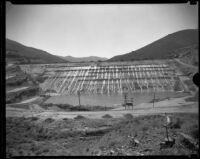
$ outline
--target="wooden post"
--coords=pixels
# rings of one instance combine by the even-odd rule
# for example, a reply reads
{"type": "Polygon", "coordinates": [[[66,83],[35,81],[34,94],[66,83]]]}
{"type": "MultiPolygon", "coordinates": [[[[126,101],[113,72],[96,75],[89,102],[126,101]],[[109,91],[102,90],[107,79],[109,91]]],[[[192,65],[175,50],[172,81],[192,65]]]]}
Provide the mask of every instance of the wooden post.
{"type": "Polygon", "coordinates": [[[155,96],[155,90],[154,90],[153,103],[153,108],[154,108],[155,96]]]}
{"type": "Polygon", "coordinates": [[[126,107],[127,103],[126,105],[127,101],[128,92],[126,87],[124,87],[123,90],[124,99],[125,109],[126,111],[126,107]]]}
{"type": "Polygon", "coordinates": [[[132,111],[133,109],[133,98],[131,98],[132,106],[132,111]]]}
{"type": "Polygon", "coordinates": [[[166,137],[169,142],[168,133],[168,126],[167,125],[165,126],[166,130],[166,137]]]}
{"type": "Polygon", "coordinates": [[[125,93],[124,97],[125,109],[126,111],[126,109],[127,103],[126,105],[127,101],[127,95],[125,93]]]}
{"type": "Polygon", "coordinates": [[[80,99],[80,91],[81,90],[77,91],[79,102],[79,106],[81,106],[80,99]]]}

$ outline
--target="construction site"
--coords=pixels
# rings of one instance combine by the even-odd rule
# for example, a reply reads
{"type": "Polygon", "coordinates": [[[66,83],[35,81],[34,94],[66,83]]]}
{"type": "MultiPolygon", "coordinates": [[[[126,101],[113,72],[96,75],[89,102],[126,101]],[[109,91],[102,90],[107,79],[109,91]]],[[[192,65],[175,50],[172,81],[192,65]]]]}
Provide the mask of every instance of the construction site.
{"type": "MultiPolygon", "coordinates": [[[[174,69],[165,64],[136,64],[138,65],[131,64],[127,65],[122,63],[121,65],[112,65],[101,64],[104,66],[95,65],[97,66],[80,66],[76,65],[72,66],[60,65],[56,67],[53,65],[48,65],[45,71],[43,76],[47,78],[41,85],[42,91],[51,90],[59,95],[72,95],[77,94],[78,90],[83,94],[88,94],[108,95],[122,94],[124,89],[131,93],[136,92],[161,91],[184,91],[184,88],[181,83],[178,76],[176,74],[174,69]]],[[[25,67],[24,70],[28,70],[25,67]]]]}
{"type": "Polygon", "coordinates": [[[155,155],[170,154],[175,155],[196,153],[198,146],[196,142],[198,129],[197,122],[198,103],[194,94],[198,89],[187,82],[192,80],[188,77],[176,66],[174,61],[166,60],[156,60],[152,61],[118,62],[108,63],[106,62],[54,64],[43,64],[21,65],[18,66],[11,64],[7,66],[6,77],[6,98],[7,136],[7,156],[46,155],[64,155],[120,156],[118,155],[129,156],[155,155]],[[162,127],[166,122],[166,112],[172,122],[172,126],[162,127]],[[193,120],[193,124],[187,122],[193,120]],[[19,138],[15,138],[20,135],[24,134],[19,138]],[[17,124],[18,127],[12,126],[17,124]]]}

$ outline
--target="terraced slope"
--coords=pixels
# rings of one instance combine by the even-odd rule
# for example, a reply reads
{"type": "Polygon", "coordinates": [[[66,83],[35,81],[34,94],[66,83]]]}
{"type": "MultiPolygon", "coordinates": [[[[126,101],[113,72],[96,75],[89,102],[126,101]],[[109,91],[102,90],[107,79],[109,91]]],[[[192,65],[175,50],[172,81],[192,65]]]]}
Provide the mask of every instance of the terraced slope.
{"type": "Polygon", "coordinates": [[[144,65],[131,65],[95,66],[88,66],[66,67],[48,68],[45,73],[48,78],[46,80],[42,85],[42,89],[45,91],[53,90],[55,93],[64,94],[76,94],[80,89],[83,94],[105,94],[109,95],[116,94],[121,94],[124,90],[126,88],[128,92],[138,92],[151,90],[155,90],[166,91],[164,90],[173,91],[183,90],[180,81],[179,83],[179,78],[175,75],[175,71],[166,64],[148,64],[144,65]]]}
{"type": "Polygon", "coordinates": [[[9,64],[6,68],[6,103],[12,103],[19,102],[26,99],[36,95],[39,93],[39,88],[36,83],[37,81],[34,79],[29,75],[23,72],[19,66],[13,64],[9,64]]]}

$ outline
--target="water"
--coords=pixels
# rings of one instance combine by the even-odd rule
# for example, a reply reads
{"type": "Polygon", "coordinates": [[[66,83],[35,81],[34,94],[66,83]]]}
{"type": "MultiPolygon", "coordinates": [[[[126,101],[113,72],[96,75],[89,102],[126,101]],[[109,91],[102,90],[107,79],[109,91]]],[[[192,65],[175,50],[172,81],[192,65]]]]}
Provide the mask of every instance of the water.
{"type": "MultiPolygon", "coordinates": [[[[80,99],[82,105],[91,105],[98,106],[96,105],[103,106],[115,106],[119,105],[123,103],[123,96],[118,94],[119,95],[109,95],[111,96],[103,95],[81,95],[80,99]]],[[[66,104],[77,105],[79,104],[78,96],[76,95],[67,95],[65,96],[54,96],[50,98],[45,102],[47,103],[62,104],[66,104]]],[[[129,98],[133,97],[134,101],[134,105],[140,104],[141,103],[145,103],[149,102],[153,100],[154,94],[153,92],[145,92],[141,93],[140,92],[136,93],[133,93],[128,95],[129,98]]],[[[163,98],[170,97],[168,98],[182,97],[188,95],[188,93],[178,92],[156,92],[155,94],[155,98],[163,98]]]]}

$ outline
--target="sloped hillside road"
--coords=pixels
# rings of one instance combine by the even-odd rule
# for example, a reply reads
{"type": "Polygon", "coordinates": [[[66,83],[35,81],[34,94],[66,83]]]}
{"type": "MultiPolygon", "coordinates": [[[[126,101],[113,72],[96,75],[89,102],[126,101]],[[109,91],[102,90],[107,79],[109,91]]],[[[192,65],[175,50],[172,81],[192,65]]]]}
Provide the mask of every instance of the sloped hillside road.
{"type": "Polygon", "coordinates": [[[174,60],[181,64],[185,66],[196,70],[197,71],[198,71],[198,67],[185,63],[176,58],[174,60]]]}

